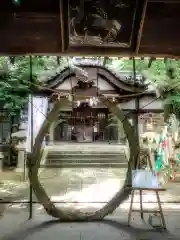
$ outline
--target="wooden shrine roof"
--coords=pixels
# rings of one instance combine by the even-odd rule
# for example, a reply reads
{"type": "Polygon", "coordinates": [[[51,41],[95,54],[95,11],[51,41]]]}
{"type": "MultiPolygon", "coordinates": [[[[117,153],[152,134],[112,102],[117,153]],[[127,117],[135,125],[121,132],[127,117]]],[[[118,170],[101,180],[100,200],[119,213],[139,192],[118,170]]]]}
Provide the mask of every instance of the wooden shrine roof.
{"type": "Polygon", "coordinates": [[[93,0],[84,0],[83,7],[80,0],[6,0],[1,2],[0,15],[0,28],[1,32],[0,43],[0,54],[5,55],[23,54],[52,55],[90,55],[143,56],[170,57],[180,57],[180,0],[103,0],[99,1],[93,0]]]}
{"type": "Polygon", "coordinates": [[[79,80],[87,82],[92,82],[91,81],[96,79],[101,78],[105,80],[116,88],[116,93],[121,94],[128,94],[137,93],[140,95],[148,94],[146,95],[157,95],[153,89],[149,90],[148,85],[148,81],[143,77],[134,81],[133,75],[132,77],[130,72],[129,77],[128,75],[124,75],[115,71],[112,68],[104,66],[101,64],[86,63],[78,64],[62,68],[59,68],[55,70],[51,70],[44,73],[41,77],[40,82],[44,82],[42,90],[40,92],[47,94],[50,93],[51,95],[53,90],[58,91],[58,86],[62,84],[66,80],[69,78],[72,82],[74,76],[79,80]]]}

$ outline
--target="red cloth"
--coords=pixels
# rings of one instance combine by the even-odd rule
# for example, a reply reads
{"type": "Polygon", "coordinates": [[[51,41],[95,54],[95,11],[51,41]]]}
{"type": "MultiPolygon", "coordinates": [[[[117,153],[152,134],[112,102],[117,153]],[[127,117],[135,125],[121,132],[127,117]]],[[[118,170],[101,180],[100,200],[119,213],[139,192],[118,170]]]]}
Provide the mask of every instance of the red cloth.
{"type": "Polygon", "coordinates": [[[166,147],[166,140],[163,140],[162,142],[162,146],[165,147],[166,147]]]}

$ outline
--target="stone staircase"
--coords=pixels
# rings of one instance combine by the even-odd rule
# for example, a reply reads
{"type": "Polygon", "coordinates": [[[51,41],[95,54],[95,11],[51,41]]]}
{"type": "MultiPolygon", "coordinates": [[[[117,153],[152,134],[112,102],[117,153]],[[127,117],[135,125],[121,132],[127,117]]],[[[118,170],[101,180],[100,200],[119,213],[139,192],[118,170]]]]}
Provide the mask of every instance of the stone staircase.
{"type": "Polygon", "coordinates": [[[46,168],[126,168],[128,163],[127,157],[126,156],[124,146],[119,145],[103,144],[69,144],[64,145],[60,145],[46,146],[41,163],[41,167],[46,168]]]}

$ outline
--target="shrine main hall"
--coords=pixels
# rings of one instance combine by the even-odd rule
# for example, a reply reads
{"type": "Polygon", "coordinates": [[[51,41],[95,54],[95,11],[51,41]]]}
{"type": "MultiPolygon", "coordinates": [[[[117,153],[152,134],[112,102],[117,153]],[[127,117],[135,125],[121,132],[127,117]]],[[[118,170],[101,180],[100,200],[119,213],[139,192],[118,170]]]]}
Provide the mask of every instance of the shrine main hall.
{"type": "MultiPolygon", "coordinates": [[[[34,93],[35,99],[40,97],[43,102],[46,98],[47,103],[41,105],[47,105],[47,111],[43,114],[46,114],[53,108],[55,100],[57,96],[64,97],[75,96],[79,94],[83,95],[83,100],[76,100],[72,99],[67,105],[62,108],[57,119],[52,123],[46,138],[46,142],[49,144],[64,142],[115,142],[113,143],[124,142],[125,137],[122,125],[110,112],[108,108],[101,103],[98,96],[102,95],[115,103],[122,108],[132,124],[136,126],[136,128],[140,135],[147,131],[158,131],[159,124],[157,123],[159,114],[163,112],[163,105],[162,100],[156,98],[156,92],[153,86],[148,83],[150,82],[141,75],[137,73],[135,75],[136,79],[135,80],[133,73],[126,71],[118,72],[101,64],[95,63],[87,63],[81,62],[57,71],[49,76],[45,80],[44,88],[39,90],[34,93]]],[[[39,118],[37,115],[35,119],[39,118]]]]}

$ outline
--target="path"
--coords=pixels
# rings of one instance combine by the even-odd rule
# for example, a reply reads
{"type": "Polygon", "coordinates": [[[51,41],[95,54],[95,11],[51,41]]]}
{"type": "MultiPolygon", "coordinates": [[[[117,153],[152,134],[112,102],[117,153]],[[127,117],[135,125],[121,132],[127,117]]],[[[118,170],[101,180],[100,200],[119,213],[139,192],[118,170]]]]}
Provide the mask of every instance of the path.
{"type": "MultiPolygon", "coordinates": [[[[150,231],[148,226],[142,222],[137,214],[133,216],[133,228],[129,228],[126,226],[127,222],[127,214],[129,207],[129,199],[123,205],[107,218],[122,222],[122,224],[110,221],[102,223],[68,224],[61,224],[45,223],[43,222],[51,219],[44,212],[41,205],[33,205],[33,215],[34,217],[32,222],[26,222],[29,216],[27,204],[15,205],[7,210],[4,217],[0,218],[0,238],[3,240],[30,240],[41,239],[45,240],[50,238],[54,240],[61,238],[62,240],[67,239],[80,240],[93,240],[100,239],[107,240],[111,239],[116,240],[143,239],[141,240],[161,239],[166,240],[170,235],[172,240],[177,239],[171,234],[162,234],[150,231]],[[13,234],[8,238],[4,238],[2,236],[12,232],[13,234]],[[20,228],[15,235],[14,230],[19,228],[20,225],[20,228]]],[[[76,203],[64,204],[66,203],[58,204],[62,207],[67,206],[65,207],[81,208],[82,211],[93,211],[102,207],[105,203],[94,203],[98,201],[108,201],[123,184],[126,169],[117,170],[120,172],[105,171],[98,169],[94,175],[89,171],[81,169],[78,173],[74,174],[70,171],[61,172],[52,179],[42,179],[46,189],[51,195],[53,200],[60,201],[75,201],[76,203]],[[65,175],[67,180],[72,176],[73,176],[66,186],[69,186],[68,191],[61,192],[61,185],[65,175]],[[91,204],[87,202],[91,200],[91,204]],[[85,203],[79,203],[83,201],[85,203]]],[[[165,212],[168,229],[180,240],[180,231],[179,227],[180,215],[180,204],[164,204],[163,208],[165,212]]],[[[180,192],[180,184],[169,184],[171,187],[165,194],[160,196],[162,201],[177,200],[180,192]]],[[[153,193],[149,193],[143,198],[146,203],[144,207],[151,208],[157,205],[150,203],[155,201],[153,193]]],[[[135,203],[135,207],[139,207],[139,200],[136,195],[135,203]]]]}
{"type": "Polygon", "coordinates": [[[53,219],[48,216],[43,214],[34,216],[32,220],[27,221],[27,216],[22,211],[16,214],[6,214],[4,218],[0,219],[0,227],[1,225],[0,238],[2,240],[37,240],[35,239],[44,240],[48,239],[57,240],[101,240],[110,240],[108,239],[117,240],[152,240],[156,239],[161,240],[176,240],[180,239],[180,229],[179,224],[180,216],[180,212],[172,213],[174,212],[165,212],[166,221],[168,228],[168,232],[161,231],[150,228],[147,224],[147,218],[146,222],[142,222],[137,214],[133,218],[132,224],[129,228],[127,225],[127,212],[117,211],[102,222],[88,223],[61,223],[58,221],[52,221],[53,219]]]}
{"type": "MultiPolygon", "coordinates": [[[[41,176],[40,180],[50,197],[51,196],[52,200],[56,202],[63,202],[65,206],[68,207],[74,207],[86,209],[89,208],[100,208],[114,196],[119,189],[123,187],[126,171],[126,169],[117,169],[113,170],[109,169],[99,169],[95,171],[94,169],[82,169],[74,170],[68,169],[57,172],[55,176],[51,178],[46,178],[49,176],[49,172],[41,176]],[[64,202],[76,202],[66,204],[64,202]]],[[[167,203],[180,203],[180,183],[169,183],[166,192],[161,193],[161,201],[167,203]]],[[[156,198],[152,192],[147,192],[143,196],[143,201],[146,202],[147,208],[151,202],[151,207],[154,207],[154,202],[156,202],[156,198]]],[[[29,200],[29,188],[23,190],[24,198],[21,194],[21,200],[29,200]]],[[[127,209],[129,205],[129,198],[125,203],[121,205],[121,209],[127,209]]],[[[137,195],[134,202],[139,203],[139,197],[137,195]]],[[[177,204],[172,206],[180,209],[179,204],[177,204]]],[[[17,204],[12,206],[15,208],[20,206],[17,204]]],[[[20,204],[21,206],[24,204],[20,204]]]]}

